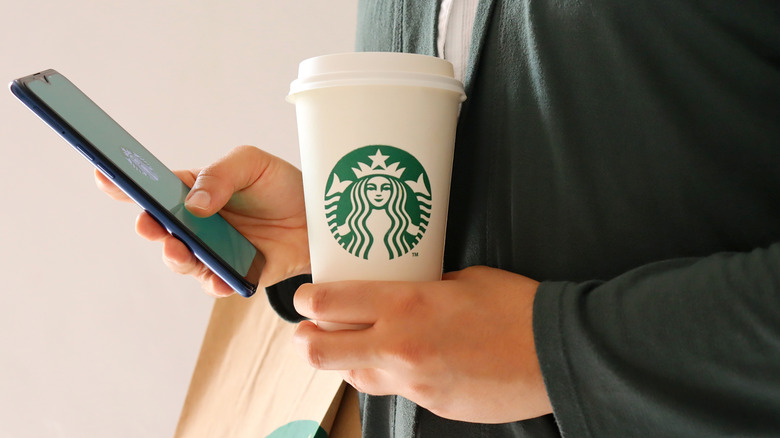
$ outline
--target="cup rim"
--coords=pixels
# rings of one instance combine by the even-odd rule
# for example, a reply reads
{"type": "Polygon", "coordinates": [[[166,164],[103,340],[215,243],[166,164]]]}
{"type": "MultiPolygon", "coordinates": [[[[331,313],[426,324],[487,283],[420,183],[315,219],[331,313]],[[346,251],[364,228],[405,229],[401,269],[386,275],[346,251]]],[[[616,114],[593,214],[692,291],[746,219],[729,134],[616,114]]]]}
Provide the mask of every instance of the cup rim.
{"type": "Polygon", "coordinates": [[[353,52],[318,56],[302,61],[299,66],[299,77],[291,83],[287,101],[294,103],[296,95],[308,91],[326,88],[373,85],[412,86],[444,90],[459,94],[461,102],[466,98],[463,85],[460,81],[454,78],[452,64],[443,59],[426,55],[389,52],[353,52]]]}

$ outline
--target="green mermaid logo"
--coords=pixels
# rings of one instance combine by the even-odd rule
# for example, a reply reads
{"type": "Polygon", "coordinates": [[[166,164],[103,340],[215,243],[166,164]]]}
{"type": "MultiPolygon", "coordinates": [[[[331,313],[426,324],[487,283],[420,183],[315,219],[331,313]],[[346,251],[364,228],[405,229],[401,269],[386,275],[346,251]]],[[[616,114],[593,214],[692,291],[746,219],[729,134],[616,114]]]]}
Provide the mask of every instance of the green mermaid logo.
{"type": "Polygon", "coordinates": [[[372,145],[359,148],[347,154],[338,162],[329,176],[325,192],[325,209],[328,226],[336,241],[347,251],[357,257],[369,260],[390,260],[403,256],[412,250],[423,236],[430,220],[432,201],[430,184],[427,174],[419,161],[406,151],[388,145],[372,145]]]}

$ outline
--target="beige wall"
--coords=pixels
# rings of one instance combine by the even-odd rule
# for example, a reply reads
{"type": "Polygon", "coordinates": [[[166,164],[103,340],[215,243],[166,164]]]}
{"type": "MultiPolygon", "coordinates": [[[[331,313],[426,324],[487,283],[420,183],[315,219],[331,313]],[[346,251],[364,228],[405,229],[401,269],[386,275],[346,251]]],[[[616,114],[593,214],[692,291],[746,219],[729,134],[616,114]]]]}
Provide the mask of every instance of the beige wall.
{"type": "MultiPolygon", "coordinates": [[[[94,187],[90,165],[5,91],[0,94],[0,206],[0,269],[2,273],[0,315],[0,438],[65,437],[161,437],[172,436],[213,301],[202,293],[196,281],[169,273],[160,260],[159,246],[138,239],[132,228],[138,207],[112,202],[94,187]]],[[[195,167],[211,162],[237,144],[259,145],[298,165],[293,107],[283,100],[300,59],[324,53],[352,50],[357,0],[151,1],[116,2],[93,0],[23,2],[0,0],[0,81],[5,81],[51,67],[68,76],[138,139],[172,168],[195,167]]]]}

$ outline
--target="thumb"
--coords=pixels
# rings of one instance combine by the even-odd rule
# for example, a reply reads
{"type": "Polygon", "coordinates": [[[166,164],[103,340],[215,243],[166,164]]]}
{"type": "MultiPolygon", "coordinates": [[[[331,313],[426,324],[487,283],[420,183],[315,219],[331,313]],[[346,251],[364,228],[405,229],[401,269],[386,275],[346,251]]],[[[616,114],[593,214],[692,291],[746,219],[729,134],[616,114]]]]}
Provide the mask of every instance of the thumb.
{"type": "Polygon", "coordinates": [[[190,191],[185,200],[185,207],[196,216],[203,217],[213,215],[226,205],[234,193],[246,188],[255,182],[265,166],[265,154],[255,148],[249,147],[238,147],[216,162],[202,169],[199,173],[190,191]]]}
{"type": "Polygon", "coordinates": [[[212,206],[216,204],[212,200],[211,191],[207,188],[203,187],[203,183],[196,190],[195,186],[189,193],[185,201],[185,207],[192,213],[197,216],[204,217],[212,215],[219,210],[219,207],[215,209],[212,206]]]}

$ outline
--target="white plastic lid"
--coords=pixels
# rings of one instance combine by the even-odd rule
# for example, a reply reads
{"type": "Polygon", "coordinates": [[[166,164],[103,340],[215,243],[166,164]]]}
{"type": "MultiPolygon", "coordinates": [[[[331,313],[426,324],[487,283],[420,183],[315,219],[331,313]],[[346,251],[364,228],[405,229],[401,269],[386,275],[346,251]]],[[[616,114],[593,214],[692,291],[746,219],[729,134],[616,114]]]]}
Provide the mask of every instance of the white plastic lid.
{"type": "Polygon", "coordinates": [[[454,77],[453,67],[450,62],[436,57],[416,54],[385,52],[356,52],[319,56],[302,61],[299,66],[298,78],[291,83],[288,101],[292,101],[293,95],[306,91],[324,88],[360,85],[396,85],[430,87],[454,92],[461,95],[461,101],[465,99],[463,84],[454,77]]]}

